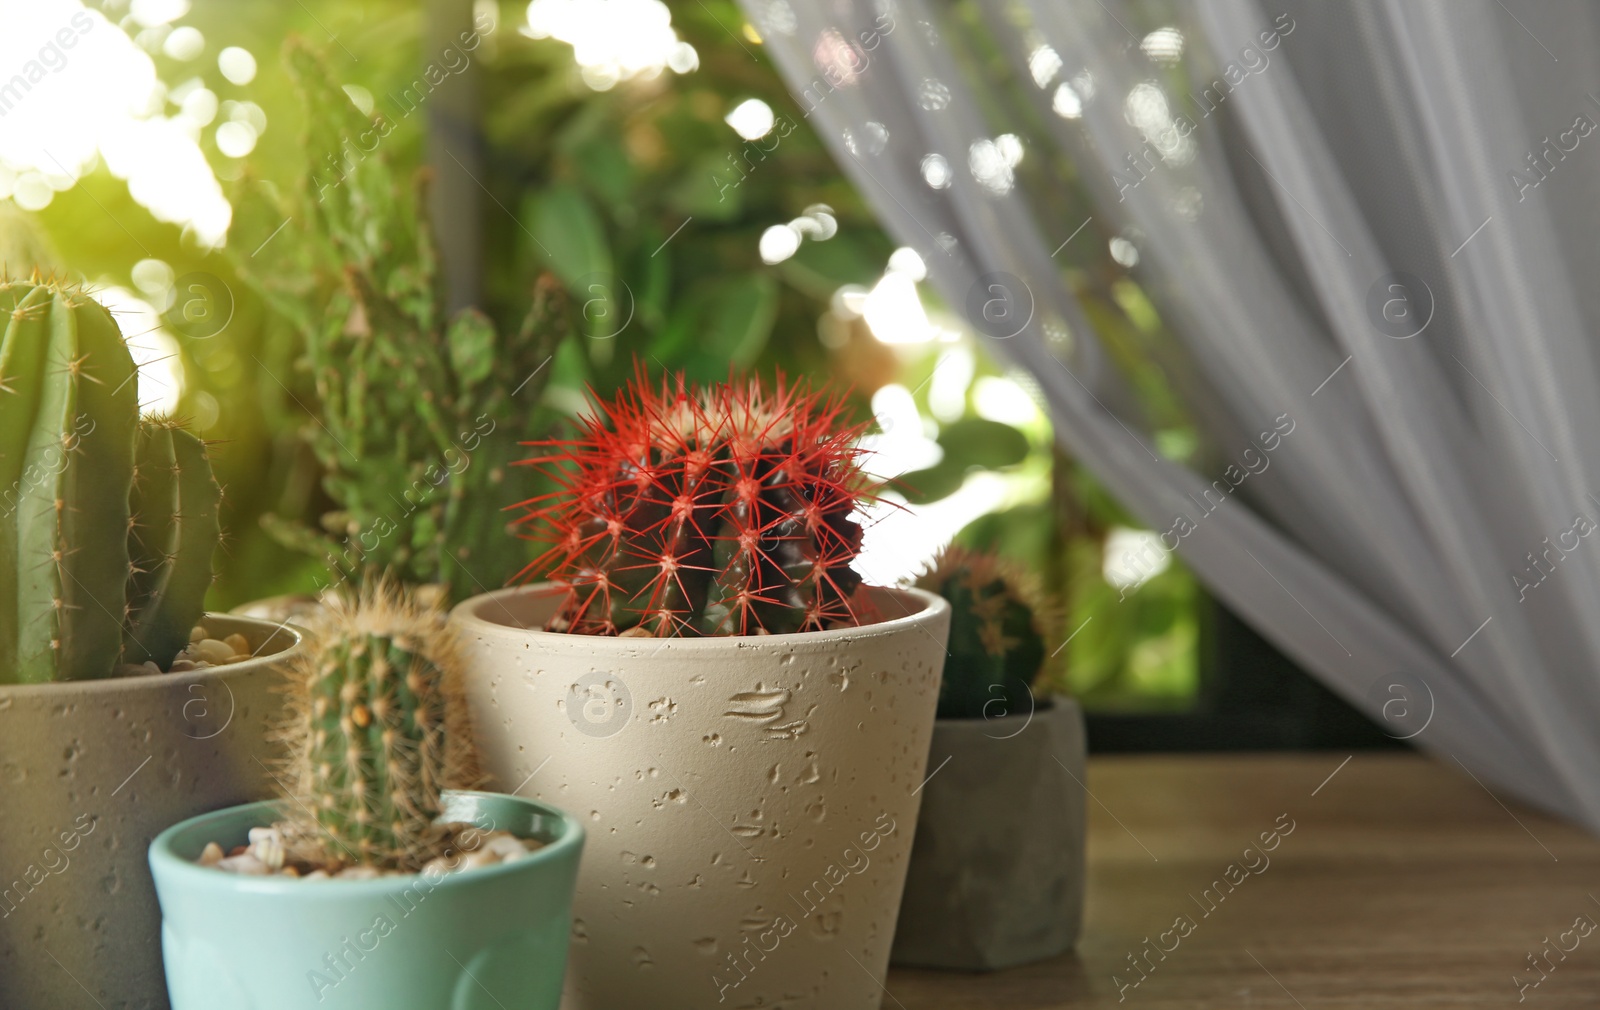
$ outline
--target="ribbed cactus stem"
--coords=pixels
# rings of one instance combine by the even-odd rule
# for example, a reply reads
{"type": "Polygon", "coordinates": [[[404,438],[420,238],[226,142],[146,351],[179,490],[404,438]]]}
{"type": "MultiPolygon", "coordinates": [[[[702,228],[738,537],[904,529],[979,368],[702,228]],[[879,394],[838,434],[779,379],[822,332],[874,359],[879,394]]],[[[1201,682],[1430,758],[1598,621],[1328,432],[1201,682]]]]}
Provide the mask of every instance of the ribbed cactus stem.
{"type": "Polygon", "coordinates": [[[219,510],[221,491],[215,479],[202,441],[170,420],[147,420],[140,423],[132,490],[129,541],[131,570],[128,586],[128,612],[124,638],[123,662],[140,663],[152,660],[162,665],[188,644],[190,632],[204,612],[204,597],[212,581],[212,554],[220,537],[219,510]]]}
{"type": "Polygon", "coordinates": [[[952,620],[938,710],[939,718],[993,718],[1032,711],[1032,686],[1046,660],[1045,628],[1052,619],[1053,607],[1024,572],[992,555],[950,547],[917,584],[944,597],[951,604],[952,620]]]}
{"type": "Polygon", "coordinates": [[[112,673],[121,650],[125,587],[129,574],[128,528],[135,431],[138,413],[134,363],[109,312],[80,291],[57,283],[0,282],[0,311],[9,317],[0,346],[0,494],[5,497],[0,527],[0,574],[0,618],[0,678],[23,682],[106,677],[112,673]]]}
{"type": "Polygon", "coordinates": [[[313,839],[322,860],[415,870],[429,857],[438,837],[434,823],[442,808],[442,790],[474,785],[476,770],[455,644],[438,611],[386,585],[365,590],[358,600],[335,606],[296,673],[296,716],[288,734],[298,787],[295,808],[310,809],[313,821],[299,825],[299,836],[313,839]]]}
{"type": "Polygon", "coordinates": [[[121,657],[136,664],[151,660],[164,669],[187,642],[211,579],[210,556],[218,539],[217,490],[200,441],[165,420],[140,427],[135,364],[110,313],[78,288],[34,276],[28,283],[0,278],[0,319],[6,321],[0,343],[0,683],[102,678],[112,676],[121,657]]]}
{"type": "Polygon", "coordinates": [[[681,383],[654,388],[641,372],[616,400],[585,420],[580,438],[547,444],[560,451],[528,462],[548,467],[564,491],[545,500],[529,502],[523,522],[553,545],[528,571],[546,570],[570,592],[552,628],[581,634],[746,635],[796,633],[858,623],[852,597],[861,580],[849,566],[860,550],[861,528],[851,516],[869,494],[855,460],[861,426],[843,421],[844,404],[797,384],[731,383],[697,391],[681,383]]]}

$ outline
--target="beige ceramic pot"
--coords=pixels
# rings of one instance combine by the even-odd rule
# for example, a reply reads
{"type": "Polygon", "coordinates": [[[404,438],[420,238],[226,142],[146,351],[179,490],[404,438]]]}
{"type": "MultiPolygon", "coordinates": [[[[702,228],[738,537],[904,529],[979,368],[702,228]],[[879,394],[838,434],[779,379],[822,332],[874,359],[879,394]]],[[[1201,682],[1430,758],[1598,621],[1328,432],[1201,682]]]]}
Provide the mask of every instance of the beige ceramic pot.
{"type": "Polygon", "coordinates": [[[872,590],[879,622],[846,630],[777,636],[656,640],[577,636],[539,631],[559,598],[549,586],[534,586],[470,598],[452,613],[466,646],[468,690],[487,763],[498,788],[561,806],[583,822],[591,839],[580,870],[564,1010],[700,1010],[718,1005],[793,1010],[872,1010],[879,1007],[926,767],[949,622],[948,603],[922,590],[872,590]]]}
{"type": "Polygon", "coordinates": [[[104,1010],[159,1010],[168,1006],[160,943],[160,914],[145,855],[152,838],[171,825],[204,812],[265,798],[274,792],[264,762],[271,757],[266,730],[282,710],[277,669],[301,643],[301,633],[285,626],[213,614],[202,621],[215,637],[243,633],[258,658],[229,666],[195,672],[77,682],[0,687],[0,1008],[100,1007],[104,1010]]]}

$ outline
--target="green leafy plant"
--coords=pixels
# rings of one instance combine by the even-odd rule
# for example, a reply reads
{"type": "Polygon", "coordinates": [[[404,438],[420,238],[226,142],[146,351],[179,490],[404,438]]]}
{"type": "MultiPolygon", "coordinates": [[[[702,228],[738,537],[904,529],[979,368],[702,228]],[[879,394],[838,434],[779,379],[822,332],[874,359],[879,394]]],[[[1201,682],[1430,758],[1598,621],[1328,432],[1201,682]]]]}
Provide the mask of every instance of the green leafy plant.
{"type": "MultiPolygon", "coordinates": [[[[226,4],[194,3],[178,22],[203,32],[208,51],[241,46],[257,59],[256,77],[240,84],[221,72],[215,59],[179,60],[161,51],[159,35],[126,18],[118,26],[146,48],[168,95],[167,116],[197,84],[219,98],[217,120],[196,137],[234,209],[227,249],[210,250],[183,228],[155,218],[102,161],[34,215],[59,257],[90,278],[136,291],[163,314],[182,367],[180,410],[203,436],[229,446],[213,463],[229,493],[222,516],[229,543],[210,599],[217,610],[276,593],[298,593],[392,563],[408,582],[432,577],[412,572],[412,553],[446,573],[453,596],[497,587],[527,559],[504,549],[500,517],[471,503],[516,500],[541,490],[533,471],[503,470],[503,483],[490,487],[488,472],[520,454],[514,440],[538,437],[627,381],[634,357],[711,382],[738,368],[817,375],[832,371],[860,393],[876,387],[841,369],[815,326],[839,284],[871,282],[894,247],[837,169],[758,46],[736,44],[744,17],[734,0],[675,6],[673,28],[700,55],[697,70],[626,81],[602,92],[585,83],[569,43],[524,33],[527,3],[451,7],[478,42],[439,32],[428,11],[400,0],[374,0],[366,5],[265,5],[243,19],[226,4]],[[464,500],[473,519],[468,556],[428,548],[432,518],[417,504],[417,482],[450,469],[436,447],[386,453],[354,505],[327,464],[330,451],[355,468],[328,432],[365,457],[324,405],[314,359],[343,364],[336,350],[313,355],[304,323],[336,329],[349,312],[343,268],[352,261],[312,213],[319,188],[328,207],[353,187],[370,211],[340,234],[372,237],[380,264],[405,265],[420,210],[414,171],[430,159],[443,168],[427,199],[449,207],[424,220],[459,288],[454,300],[436,302],[440,319],[469,298],[495,325],[494,380],[515,391],[510,414],[494,420],[490,452],[474,452],[464,500]],[[530,283],[547,270],[559,278],[573,307],[555,358],[518,391],[543,356],[517,375],[510,360],[530,303],[530,283]],[[297,31],[325,46],[334,87],[308,104],[297,61],[274,58],[297,31]],[[734,106],[753,97],[769,103],[778,121],[769,137],[745,141],[724,119],[734,106]],[[763,263],[756,251],[765,230],[795,220],[807,229],[801,249],[781,264],[763,263]],[[229,121],[246,125],[259,141],[245,160],[217,148],[218,126],[229,121]],[[175,284],[164,288],[131,268],[149,258],[170,269],[175,284]],[[299,309],[257,294],[261,283],[304,298],[299,309]],[[191,324],[196,313],[213,313],[220,333],[191,324]],[[386,169],[388,190],[371,180],[386,169]]],[[[408,278],[377,271],[379,291],[413,290],[416,275],[446,273],[418,258],[408,278]]],[[[0,212],[0,259],[8,249],[10,221],[0,212]]],[[[454,476],[429,495],[445,498],[454,476]]]]}
{"type": "Polygon", "coordinates": [[[201,616],[219,532],[217,513],[220,494],[201,441],[169,420],[139,420],[135,364],[110,313],[80,288],[36,277],[28,281],[0,279],[0,314],[8,319],[0,345],[0,488],[4,488],[0,526],[0,681],[30,682],[111,677],[120,662],[166,666],[188,644],[190,631],[201,616]]]}
{"type": "Polygon", "coordinates": [[[996,556],[949,547],[916,584],[942,596],[951,604],[952,616],[948,653],[938,706],[937,717],[954,719],[991,718],[1033,711],[1033,685],[1046,661],[1046,634],[1056,608],[1042,596],[1033,579],[1019,567],[996,556]]]}
{"type": "Polygon", "coordinates": [[[297,859],[320,866],[352,863],[384,869],[416,870],[435,854],[444,836],[435,822],[442,811],[443,789],[475,787],[480,775],[462,686],[459,650],[439,610],[413,593],[379,581],[363,587],[358,596],[342,595],[326,609],[314,636],[291,672],[290,719],[284,730],[295,793],[285,807],[290,816],[286,835],[297,859]]]}
{"type": "Polygon", "coordinates": [[[556,347],[571,328],[571,306],[559,282],[547,273],[533,283],[531,306],[517,332],[501,334],[486,315],[472,307],[450,315],[425,207],[425,173],[406,186],[381,147],[371,154],[350,150],[347,139],[385,135],[388,125],[365,116],[330,78],[324,61],[303,44],[291,40],[285,60],[307,106],[307,150],[340,152],[336,170],[311,162],[294,199],[283,200],[266,184],[245,184],[238,196],[230,248],[240,274],[298,331],[320,403],[306,434],[324,471],[323,486],[336,505],[314,531],[289,521],[269,520],[269,529],[289,546],[325,557],[339,583],[382,572],[409,584],[442,583],[458,596],[502,585],[517,566],[500,545],[505,523],[497,504],[518,493],[516,475],[507,465],[519,454],[512,429],[522,429],[540,397],[556,347]],[[290,220],[299,234],[297,241],[268,241],[290,220]]]}
{"type": "Polygon", "coordinates": [[[681,379],[654,387],[641,371],[617,398],[583,421],[578,438],[544,443],[554,453],[528,461],[549,470],[562,487],[550,500],[524,502],[524,524],[553,545],[528,571],[548,570],[569,594],[551,629],[584,634],[644,636],[777,634],[858,624],[852,596],[861,579],[849,566],[861,549],[861,527],[851,516],[866,493],[854,446],[864,426],[845,423],[843,402],[781,378],[772,389],[755,380],[696,389],[681,379]]]}

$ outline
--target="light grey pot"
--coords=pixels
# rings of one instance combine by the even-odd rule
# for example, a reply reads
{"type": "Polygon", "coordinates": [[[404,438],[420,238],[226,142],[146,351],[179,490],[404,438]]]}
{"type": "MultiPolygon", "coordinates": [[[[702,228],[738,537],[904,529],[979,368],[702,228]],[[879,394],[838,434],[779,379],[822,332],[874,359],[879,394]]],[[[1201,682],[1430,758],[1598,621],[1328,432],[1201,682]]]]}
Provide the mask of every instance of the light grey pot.
{"type": "Polygon", "coordinates": [[[216,669],[143,677],[0,687],[0,936],[0,1008],[102,1008],[106,1010],[161,1010],[168,1006],[160,943],[160,914],[145,855],[151,840],[168,826],[203,812],[265,798],[274,792],[264,761],[268,759],[267,729],[282,709],[276,668],[301,646],[302,632],[286,626],[211,613],[203,621],[216,636],[243,633],[259,658],[216,669]]]}
{"type": "Polygon", "coordinates": [[[1073,948],[1080,932],[1085,886],[1085,735],[1081,710],[1073,700],[1056,697],[1030,714],[995,719],[937,720],[927,767],[938,770],[925,786],[892,955],[894,965],[987,972],[1050,958],[1073,948]]]}

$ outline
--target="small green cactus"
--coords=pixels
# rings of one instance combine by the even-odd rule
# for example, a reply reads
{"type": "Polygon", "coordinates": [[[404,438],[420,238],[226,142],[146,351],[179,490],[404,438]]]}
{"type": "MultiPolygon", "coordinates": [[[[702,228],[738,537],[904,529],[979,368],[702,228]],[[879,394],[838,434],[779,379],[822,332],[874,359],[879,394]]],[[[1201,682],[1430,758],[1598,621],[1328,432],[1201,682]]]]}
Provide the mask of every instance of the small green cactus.
{"type": "Polygon", "coordinates": [[[415,871],[435,854],[441,837],[434,822],[442,810],[442,790],[478,785],[478,764],[461,684],[461,662],[456,642],[439,609],[385,581],[366,586],[356,598],[341,598],[329,606],[308,648],[292,671],[291,718],[285,733],[295,791],[286,806],[289,839],[297,857],[315,865],[348,864],[415,871]]]}
{"type": "Polygon", "coordinates": [[[1032,580],[1022,571],[990,554],[976,553],[952,545],[917,582],[918,586],[941,595],[952,605],[952,621],[937,716],[945,719],[990,718],[1031,712],[1034,704],[1032,686],[1047,659],[1045,634],[1053,607],[1042,597],[1032,580]]]}
{"type": "Polygon", "coordinates": [[[35,275],[29,282],[0,278],[0,319],[6,322],[0,342],[0,684],[111,677],[120,661],[166,665],[186,645],[211,579],[211,554],[217,542],[217,490],[201,442],[166,421],[139,421],[135,364],[110,313],[79,288],[35,275]]]}

